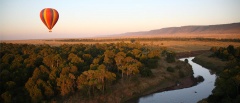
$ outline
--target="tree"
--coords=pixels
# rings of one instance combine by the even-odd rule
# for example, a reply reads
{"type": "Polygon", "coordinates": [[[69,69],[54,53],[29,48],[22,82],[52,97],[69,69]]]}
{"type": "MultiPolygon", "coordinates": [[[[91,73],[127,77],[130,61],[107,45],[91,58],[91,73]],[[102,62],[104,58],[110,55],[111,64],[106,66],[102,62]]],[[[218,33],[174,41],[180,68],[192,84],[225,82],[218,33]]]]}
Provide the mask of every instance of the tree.
{"type": "Polygon", "coordinates": [[[93,61],[93,62],[90,66],[91,71],[92,70],[96,70],[99,65],[100,58],[99,60],[99,58],[95,58],[93,61]]]}
{"type": "Polygon", "coordinates": [[[153,50],[149,52],[148,55],[149,58],[156,58],[156,59],[160,58],[160,51],[158,50],[153,50]]]}
{"type": "Polygon", "coordinates": [[[73,74],[77,73],[77,71],[76,67],[73,66],[70,68],[71,67],[67,67],[63,68],[60,74],[60,76],[61,77],[57,78],[57,86],[60,87],[60,91],[62,96],[66,96],[70,94],[71,93],[75,92],[76,84],[76,80],[75,82],[76,76],[73,74]]]}
{"type": "Polygon", "coordinates": [[[2,94],[1,95],[2,100],[3,99],[5,103],[11,103],[12,101],[12,96],[10,92],[8,91],[7,91],[2,94]]]}
{"type": "Polygon", "coordinates": [[[16,84],[14,81],[9,81],[7,82],[6,83],[6,90],[13,90],[15,88],[16,84]]]}
{"type": "Polygon", "coordinates": [[[234,46],[233,45],[229,45],[227,48],[228,52],[229,53],[233,55],[234,55],[235,51],[234,46]]]}
{"type": "Polygon", "coordinates": [[[38,102],[42,100],[43,98],[42,92],[41,91],[38,87],[38,85],[37,85],[35,80],[32,78],[30,78],[25,85],[25,87],[29,93],[29,94],[31,98],[32,102],[38,102]]]}
{"type": "Polygon", "coordinates": [[[114,60],[115,60],[117,66],[118,72],[119,70],[122,71],[122,78],[123,76],[124,70],[126,67],[125,66],[124,59],[126,56],[127,55],[123,52],[118,52],[115,56],[114,60]]]}
{"type": "Polygon", "coordinates": [[[54,92],[52,88],[51,84],[50,84],[46,82],[41,79],[38,79],[36,82],[36,83],[38,87],[41,91],[43,94],[42,95],[44,96],[43,99],[50,99],[53,95],[54,97],[54,92]]]}
{"type": "Polygon", "coordinates": [[[134,43],[136,40],[134,39],[129,40],[132,42],[130,43],[134,43]]]}
{"type": "Polygon", "coordinates": [[[85,62],[91,63],[93,58],[90,54],[83,54],[83,58],[85,62]]]}
{"type": "Polygon", "coordinates": [[[50,67],[54,67],[54,55],[49,55],[43,58],[43,62],[46,66],[50,67]]]}
{"type": "Polygon", "coordinates": [[[76,55],[72,53],[71,52],[68,56],[68,61],[69,59],[70,63],[74,64],[78,64],[84,62],[81,58],[76,55]]]}
{"type": "Polygon", "coordinates": [[[139,72],[138,68],[141,67],[142,64],[138,61],[137,60],[132,58],[133,57],[126,57],[124,60],[124,61],[126,64],[125,63],[126,68],[125,72],[127,75],[128,76],[134,74],[132,75],[139,73],[139,72]]]}
{"type": "Polygon", "coordinates": [[[176,54],[173,52],[168,52],[167,55],[166,60],[168,63],[172,63],[175,62],[175,58],[176,54]]]}
{"type": "Polygon", "coordinates": [[[94,89],[97,84],[98,81],[97,80],[95,73],[97,71],[93,70],[87,70],[89,71],[85,71],[78,77],[77,81],[77,85],[79,86],[77,86],[79,90],[84,89],[85,87],[87,88],[89,97],[91,96],[91,87],[94,93],[94,89]]]}
{"type": "Polygon", "coordinates": [[[14,59],[14,55],[10,54],[5,54],[1,59],[3,60],[0,60],[4,63],[9,64],[11,64],[14,59]]]}
{"type": "Polygon", "coordinates": [[[142,51],[137,49],[133,49],[132,52],[132,53],[136,58],[140,58],[142,51]]]}
{"type": "Polygon", "coordinates": [[[115,53],[111,50],[106,50],[104,53],[104,58],[103,62],[106,66],[107,69],[111,71],[114,71],[115,67],[114,69],[114,59],[115,53]]]}
{"type": "Polygon", "coordinates": [[[89,70],[84,72],[79,76],[77,80],[78,88],[80,90],[86,88],[88,89],[88,94],[90,98],[91,92],[91,90],[94,94],[94,88],[96,88],[102,90],[104,94],[105,84],[106,86],[106,81],[110,82],[114,80],[115,80],[116,76],[115,74],[110,72],[106,70],[106,66],[102,64],[98,67],[98,69],[96,70],[89,70]]]}
{"type": "Polygon", "coordinates": [[[58,54],[57,54],[53,57],[56,68],[57,67],[59,67],[59,65],[63,64],[63,61],[60,55],[58,54]]]}
{"type": "Polygon", "coordinates": [[[107,50],[104,52],[104,63],[109,65],[113,63],[113,60],[112,59],[114,58],[115,54],[113,51],[107,50]]]}
{"type": "Polygon", "coordinates": [[[114,73],[109,72],[106,70],[106,66],[102,64],[98,67],[97,73],[96,71],[97,76],[95,77],[97,77],[99,81],[97,81],[101,83],[98,84],[98,88],[99,90],[102,86],[102,90],[104,94],[105,83],[105,79],[106,80],[110,82],[114,80],[115,80],[116,76],[114,73]]]}
{"type": "Polygon", "coordinates": [[[75,90],[76,84],[75,83],[75,79],[76,79],[74,75],[70,73],[65,75],[60,74],[60,76],[61,77],[57,78],[57,86],[61,87],[60,88],[60,92],[62,96],[66,96],[69,95],[69,94],[74,92],[75,90]]]}

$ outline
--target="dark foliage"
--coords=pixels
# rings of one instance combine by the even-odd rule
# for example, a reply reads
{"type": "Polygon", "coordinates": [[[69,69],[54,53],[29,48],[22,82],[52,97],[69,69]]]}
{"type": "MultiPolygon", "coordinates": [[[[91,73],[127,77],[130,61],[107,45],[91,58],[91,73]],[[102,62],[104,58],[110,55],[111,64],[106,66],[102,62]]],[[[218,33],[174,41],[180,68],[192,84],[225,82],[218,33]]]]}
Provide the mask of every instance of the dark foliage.
{"type": "Polygon", "coordinates": [[[146,68],[140,68],[140,73],[142,77],[149,77],[153,75],[152,71],[150,69],[146,68]]]}
{"type": "Polygon", "coordinates": [[[175,72],[175,69],[172,67],[167,67],[167,71],[170,72],[175,72]]]}
{"type": "Polygon", "coordinates": [[[234,48],[234,46],[230,45],[226,48],[221,47],[217,49],[216,47],[211,48],[211,52],[212,50],[214,53],[213,57],[217,57],[223,60],[228,61],[228,63],[223,71],[220,72],[215,83],[215,87],[216,86],[212,92],[213,94],[208,97],[207,100],[210,103],[239,103],[240,99],[240,60],[239,56],[240,47],[234,48]]]}
{"type": "Polygon", "coordinates": [[[172,63],[175,62],[176,54],[173,52],[167,52],[167,55],[166,60],[168,63],[172,63]]]}
{"type": "Polygon", "coordinates": [[[150,49],[137,43],[122,43],[110,44],[96,44],[92,45],[82,44],[77,44],[69,45],[65,44],[60,46],[41,45],[19,44],[12,44],[0,43],[0,86],[1,102],[22,102],[26,103],[31,102],[45,102],[51,100],[55,97],[66,97],[74,93],[79,90],[82,94],[90,96],[103,93],[107,89],[114,83],[121,79],[123,75],[129,77],[140,73],[143,77],[147,77],[153,75],[149,68],[153,68],[157,67],[158,60],[160,57],[161,52],[159,51],[150,49]]]}

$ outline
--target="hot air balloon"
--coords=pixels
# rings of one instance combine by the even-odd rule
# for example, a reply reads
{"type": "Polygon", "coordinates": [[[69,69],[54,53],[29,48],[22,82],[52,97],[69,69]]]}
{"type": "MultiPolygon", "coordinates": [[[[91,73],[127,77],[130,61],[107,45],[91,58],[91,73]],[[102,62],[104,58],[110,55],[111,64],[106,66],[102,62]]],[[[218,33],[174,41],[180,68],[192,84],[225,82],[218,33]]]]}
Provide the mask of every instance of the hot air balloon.
{"type": "Polygon", "coordinates": [[[43,9],[40,13],[40,17],[42,21],[49,30],[49,32],[53,32],[51,31],[54,26],[57,22],[59,17],[59,15],[57,11],[58,10],[56,10],[52,8],[47,8],[43,9]]]}

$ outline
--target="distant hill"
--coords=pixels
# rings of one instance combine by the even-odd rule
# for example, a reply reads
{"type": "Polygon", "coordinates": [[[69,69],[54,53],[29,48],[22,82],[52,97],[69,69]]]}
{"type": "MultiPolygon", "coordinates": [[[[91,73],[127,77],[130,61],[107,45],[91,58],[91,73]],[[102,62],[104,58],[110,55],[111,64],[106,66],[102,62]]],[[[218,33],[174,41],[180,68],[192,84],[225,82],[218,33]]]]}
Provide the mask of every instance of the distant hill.
{"type": "Polygon", "coordinates": [[[209,35],[214,34],[240,34],[240,21],[239,23],[223,24],[216,25],[212,25],[194,26],[187,26],[175,27],[171,27],[159,29],[147,31],[135,32],[130,32],[118,35],[121,36],[133,36],[154,35],[177,35],[188,35],[207,34],[209,35]]]}

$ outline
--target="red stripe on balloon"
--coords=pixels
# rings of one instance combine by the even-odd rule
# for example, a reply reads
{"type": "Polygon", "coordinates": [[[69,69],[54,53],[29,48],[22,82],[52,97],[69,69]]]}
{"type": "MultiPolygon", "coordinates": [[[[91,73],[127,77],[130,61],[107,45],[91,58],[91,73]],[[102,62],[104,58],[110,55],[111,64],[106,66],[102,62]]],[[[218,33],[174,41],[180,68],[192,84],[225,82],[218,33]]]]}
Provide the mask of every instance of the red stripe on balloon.
{"type": "Polygon", "coordinates": [[[50,18],[51,24],[50,22],[51,26],[50,24],[51,28],[53,28],[53,20],[54,16],[53,9],[50,9],[50,12],[52,16],[50,18]]]}
{"type": "Polygon", "coordinates": [[[40,17],[42,21],[45,25],[46,27],[47,25],[44,17],[44,13],[45,9],[43,9],[40,13],[40,17]]]}

